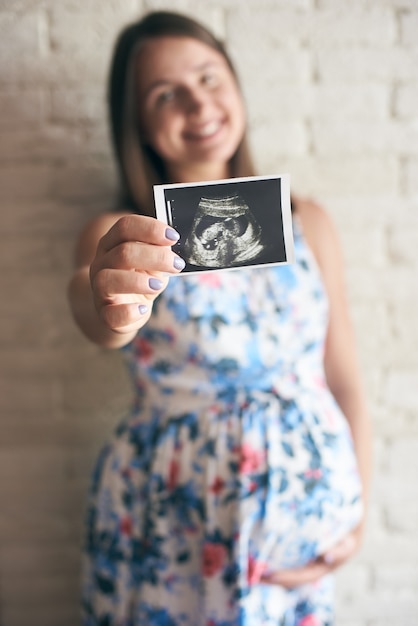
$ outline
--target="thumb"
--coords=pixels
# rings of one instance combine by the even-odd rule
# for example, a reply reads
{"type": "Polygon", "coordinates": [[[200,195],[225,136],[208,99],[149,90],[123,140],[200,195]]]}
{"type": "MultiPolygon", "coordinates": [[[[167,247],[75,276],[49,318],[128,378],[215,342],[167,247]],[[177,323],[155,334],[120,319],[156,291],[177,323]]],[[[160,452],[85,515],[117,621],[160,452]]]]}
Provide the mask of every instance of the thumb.
{"type": "Polygon", "coordinates": [[[354,536],[350,534],[345,537],[332,548],[323,555],[323,561],[330,565],[336,564],[348,558],[355,549],[356,543],[354,536]]]}

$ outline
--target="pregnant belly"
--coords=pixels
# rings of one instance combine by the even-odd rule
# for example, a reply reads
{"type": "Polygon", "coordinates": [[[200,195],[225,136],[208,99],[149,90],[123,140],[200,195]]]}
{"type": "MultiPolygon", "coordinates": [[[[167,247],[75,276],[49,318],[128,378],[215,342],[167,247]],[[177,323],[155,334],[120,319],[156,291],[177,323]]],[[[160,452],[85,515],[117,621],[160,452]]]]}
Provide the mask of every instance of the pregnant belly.
{"type": "Polygon", "coordinates": [[[270,570],[300,566],[318,557],[331,548],[361,521],[363,510],[361,483],[349,432],[344,428],[338,433],[334,433],[331,442],[324,433],[316,439],[322,439],[322,445],[317,445],[309,431],[300,434],[290,443],[291,439],[281,440],[269,446],[264,479],[259,481],[254,473],[241,478],[244,496],[240,503],[240,512],[242,539],[255,559],[266,562],[270,570]]]}

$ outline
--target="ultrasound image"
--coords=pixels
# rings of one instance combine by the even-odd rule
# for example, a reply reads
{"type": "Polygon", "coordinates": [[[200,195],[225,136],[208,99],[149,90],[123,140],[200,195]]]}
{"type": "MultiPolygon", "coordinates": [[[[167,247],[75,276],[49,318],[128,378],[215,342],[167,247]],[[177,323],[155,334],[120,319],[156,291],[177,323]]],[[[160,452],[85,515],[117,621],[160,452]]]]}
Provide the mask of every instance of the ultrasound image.
{"type": "Polygon", "coordinates": [[[261,228],[248,206],[238,194],[219,198],[201,198],[193,222],[190,233],[184,244],[184,258],[189,264],[211,268],[232,267],[256,260],[264,251],[261,228]]]}

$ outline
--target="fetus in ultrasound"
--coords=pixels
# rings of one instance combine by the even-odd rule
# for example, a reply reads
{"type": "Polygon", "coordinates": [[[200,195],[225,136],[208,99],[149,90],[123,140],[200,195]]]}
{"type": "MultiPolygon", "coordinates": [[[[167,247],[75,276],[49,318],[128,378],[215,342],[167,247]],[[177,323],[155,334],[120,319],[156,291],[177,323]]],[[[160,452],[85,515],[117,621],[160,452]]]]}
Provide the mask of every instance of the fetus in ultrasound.
{"type": "Polygon", "coordinates": [[[261,235],[261,229],[250,209],[239,195],[217,198],[201,198],[190,233],[185,242],[183,256],[188,263],[195,265],[216,268],[238,266],[257,259],[264,250],[261,235]]]}

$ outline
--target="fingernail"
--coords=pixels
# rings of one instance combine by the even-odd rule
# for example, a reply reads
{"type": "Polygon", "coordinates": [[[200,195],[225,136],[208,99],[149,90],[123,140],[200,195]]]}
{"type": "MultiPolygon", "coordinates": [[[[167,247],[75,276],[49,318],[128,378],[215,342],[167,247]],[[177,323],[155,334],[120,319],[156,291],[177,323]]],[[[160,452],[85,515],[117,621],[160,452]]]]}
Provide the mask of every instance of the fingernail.
{"type": "Polygon", "coordinates": [[[151,277],[148,282],[149,283],[149,287],[154,290],[159,290],[161,289],[163,285],[162,281],[156,278],[151,277]]]}
{"type": "Polygon", "coordinates": [[[183,270],[186,264],[184,260],[177,256],[174,259],[173,264],[175,269],[180,270],[180,271],[183,270]]]}
{"type": "Polygon", "coordinates": [[[167,227],[165,233],[166,238],[172,241],[178,241],[178,240],[180,237],[179,233],[177,231],[170,227],[167,227]]]}
{"type": "Polygon", "coordinates": [[[143,315],[148,312],[148,306],[142,304],[138,306],[139,313],[142,315],[143,315]]]}

